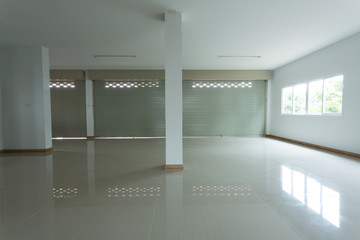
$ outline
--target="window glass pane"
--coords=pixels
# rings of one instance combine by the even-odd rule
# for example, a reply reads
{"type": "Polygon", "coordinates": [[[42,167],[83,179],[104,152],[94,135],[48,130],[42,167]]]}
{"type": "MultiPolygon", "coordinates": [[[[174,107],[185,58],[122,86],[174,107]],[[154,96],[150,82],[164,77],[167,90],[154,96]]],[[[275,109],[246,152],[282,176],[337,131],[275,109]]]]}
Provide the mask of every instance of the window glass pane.
{"type": "Polygon", "coordinates": [[[293,88],[291,87],[287,87],[289,88],[283,88],[282,93],[282,113],[292,113],[293,102],[293,98],[292,94],[293,88]]]}
{"type": "Polygon", "coordinates": [[[324,96],[325,94],[324,101],[324,112],[327,113],[341,113],[342,111],[342,104],[343,84],[343,76],[337,76],[331,78],[325,79],[324,86],[324,96]]]}
{"type": "Polygon", "coordinates": [[[308,98],[309,96],[308,103],[308,112],[314,114],[320,114],[322,113],[322,109],[323,91],[323,80],[319,80],[319,81],[310,82],[309,85],[309,93],[308,98]]]}
{"type": "Polygon", "coordinates": [[[306,113],[306,100],[307,84],[302,84],[294,87],[294,113],[300,114],[302,113],[306,113]]]}

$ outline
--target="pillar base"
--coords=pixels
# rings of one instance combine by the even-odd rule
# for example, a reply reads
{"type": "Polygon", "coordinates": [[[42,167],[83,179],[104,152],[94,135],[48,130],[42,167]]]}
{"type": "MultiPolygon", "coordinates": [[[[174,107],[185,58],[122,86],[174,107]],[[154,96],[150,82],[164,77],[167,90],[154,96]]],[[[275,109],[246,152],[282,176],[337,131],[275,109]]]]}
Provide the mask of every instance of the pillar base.
{"type": "Polygon", "coordinates": [[[184,169],[184,165],[182,164],[180,165],[165,165],[165,170],[183,170],[184,169]]]}

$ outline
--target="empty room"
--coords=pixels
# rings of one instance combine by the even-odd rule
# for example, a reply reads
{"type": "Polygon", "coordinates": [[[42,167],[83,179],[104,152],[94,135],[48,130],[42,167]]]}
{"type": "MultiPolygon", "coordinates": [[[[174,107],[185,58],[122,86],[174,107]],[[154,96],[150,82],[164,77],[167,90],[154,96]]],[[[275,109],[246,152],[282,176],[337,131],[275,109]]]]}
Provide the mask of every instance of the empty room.
{"type": "Polygon", "coordinates": [[[360,235],[360,200],[360,109],[357,105],[360,101],[360,1],[300,1],[226,0],[222,1],[146,0],[61,1],[57,0],[2,0],[0,7],[0,239],[9,240],[213,240],[287,240],[358,239],[360,235]]]}

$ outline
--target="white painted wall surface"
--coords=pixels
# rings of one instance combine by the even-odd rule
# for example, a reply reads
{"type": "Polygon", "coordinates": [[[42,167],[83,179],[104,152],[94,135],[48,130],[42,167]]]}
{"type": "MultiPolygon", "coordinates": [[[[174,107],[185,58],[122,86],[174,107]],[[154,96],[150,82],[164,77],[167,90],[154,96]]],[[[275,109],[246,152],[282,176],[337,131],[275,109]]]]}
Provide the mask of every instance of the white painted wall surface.
{"type": "Polygon", "coordinates": [[[274,71],[271,82],[271,104],[270,102],[271,114],[269,117],[269,126],[268,133],[274,135],[347,151],[356,153],[360,153],[360,64],[360,32],[358,34],[329,46],[323,49],[282,67],[274,71]],[[341,116],[281,115],[281,88],[308,81],[344,74],[343,107],[343,112],[341,116]]]}
{"type": "Polygon", "coordinates": [[[4,149],[46,149],[52,147],[51,132],[51,113],[50,100],[49,77],[49,59],[48,50],[40,46],[34,47],[23,46],[19,47],[4,47],[0,48],[0,73],[2,85],[2,99],[3,131],[4,149]]]}

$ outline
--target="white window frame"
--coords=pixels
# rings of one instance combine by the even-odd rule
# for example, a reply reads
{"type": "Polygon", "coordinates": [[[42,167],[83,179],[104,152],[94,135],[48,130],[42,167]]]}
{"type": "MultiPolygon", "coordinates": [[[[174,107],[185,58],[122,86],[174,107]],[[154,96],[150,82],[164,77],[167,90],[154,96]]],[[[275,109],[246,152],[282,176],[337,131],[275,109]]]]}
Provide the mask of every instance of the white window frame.
{"type": "Polygon", "coordinates": [[[299,83],[281,88],[281,115],[294,115],[299,116],[303,115],[316,116],[342,116],[343,112],[344,100],[344,74],[339,74],[333,76],[315,80],[307,81],[308,82],[299,83]],[[325,113],[325,81],[331,78],[338,77],[342,75],[342,101],[341,112],[337,113],[325,113]],[[309,113],[309,84],[312,82],[320,81],[318,80],[322,80],[322,113],[309,113]],[[306,84],[306,112],[304,113],[294,113],[294,107],[295,103],[294,98],[294,88],[299,85],[303,85],[301,84],[306,84]],[[292,87],[292,111],[291,113],[287,113],[283,112],[283,103],[284,105],[283,93],[284,89],[292,87]]]}

